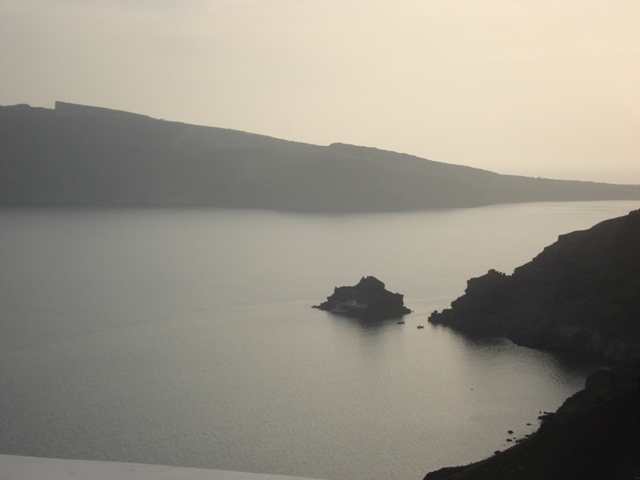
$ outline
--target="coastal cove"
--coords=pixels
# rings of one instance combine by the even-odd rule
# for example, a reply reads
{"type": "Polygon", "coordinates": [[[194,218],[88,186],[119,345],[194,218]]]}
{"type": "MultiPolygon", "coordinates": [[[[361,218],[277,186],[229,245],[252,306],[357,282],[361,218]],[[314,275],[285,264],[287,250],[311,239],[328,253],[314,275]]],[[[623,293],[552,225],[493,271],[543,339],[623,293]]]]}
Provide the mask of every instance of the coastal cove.
{"type": "Polygon", "coordinates": [[[418,479],[437,468],[473,462],[505,448],[508,429],[521,437],[536,430],[539,411],[553,411],[569,396],[582,388],[585,376],[597,366],[578,358],[561,357],[522,347],[501,339],[473,340],[444,327],[427,324],[430,312],[443,309],[463,293],[467,280],[495,269],[509,274],[563,234],[639,209],[637,200],[530,204],[406,213],[347,215],[301,215],[261,211],[192,209],[70,210],[8,209],[0,211],[0,374],[1,454],[149,463],[332,479],[418,479]],[[369,274],[383,280],[390,291],[401,292],[410,310],[402,326],[395,321],[363,321],[312,309],[337,285],[353,285],[369,274]]]}

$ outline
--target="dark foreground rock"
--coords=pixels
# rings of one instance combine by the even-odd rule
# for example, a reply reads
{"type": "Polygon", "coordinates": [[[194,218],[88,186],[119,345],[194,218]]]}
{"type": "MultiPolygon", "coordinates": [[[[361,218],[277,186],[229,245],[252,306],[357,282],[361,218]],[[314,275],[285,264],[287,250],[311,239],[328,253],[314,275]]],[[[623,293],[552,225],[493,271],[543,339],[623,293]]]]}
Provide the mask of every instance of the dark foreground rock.
{"type": "Polygon", "coordinates": [[[638,386],[639,361],[623,364],[609,371],[601,370],[591,375],[587,380],[585,389],[568,398],[556,413],[546,416],[538,432],[516,445],[485,460],[465,466],[443,468],[426,475],[425,480],[507,480],[628,480],[640,478],[640,394],[638,386]]]}
{"type": "Polygon", "coordinates": [[[492,270],[484,276],[469,280],[465,294],[453,302],[451,308],[431,315],[430,322],[449,326],[472,335],[502,335],[521,345],[549,350],[579,352],[617,361],[615,368],[598,370],[588,377],[585,388],[565,401],[555,413],[541,415],[542,424],[535,434],[516,445],[485,460],[467,466],[449,467],[427,474],[426,480],[504,479],[515,480],[549,479],[554,480],[623,480],[640,478],[640,210],[626,216],[603,222],[588,230],[563,235],[529,263],[516,269],[510,276],[492,270]]]}
{"type": "Polygon", "coordinates": [[[556,243],[548,247],[530,262],[516,269],[511,276],[492,270],[483,276],[469,280],[465,294],[453,302],[450,309],[433,313],[428,320],[432,323],[446,325],[468,334],[505,336],[520,345],[547,350],[568,351],[592,355],[612,360],[620,360],[640,357],[640,209],[622,217],[602,222],[588,230],[561,235],[556,243]]]}
{"type": "Polygon", "coordinates": [[[351,286],[336,287],[333,294],[324,302],[313,307],[326,311],[360,317],[381,319],[398,317],[410,313],[409,309],[404,306],[403,295],[385,290],[385,284],[373,276],[363,277],[357,285],[351,286]]]}

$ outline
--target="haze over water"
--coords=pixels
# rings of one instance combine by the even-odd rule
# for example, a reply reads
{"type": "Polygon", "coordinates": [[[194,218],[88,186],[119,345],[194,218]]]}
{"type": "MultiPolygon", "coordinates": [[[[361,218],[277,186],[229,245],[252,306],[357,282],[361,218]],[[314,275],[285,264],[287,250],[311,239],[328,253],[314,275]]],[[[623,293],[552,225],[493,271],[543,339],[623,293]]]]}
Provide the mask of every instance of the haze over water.
{"type": "Polygon", "coordinates": [[[601,182],[640,184],[640,3],[628,0],[556,1],[525,2],[510,0],[413,1],[171,0],[155,1],[1,0],[0,105],[24,103],[51,109],[57,100],[134,112],[175,121],[234,129],[320,145],[338,142],[406,153],[447,163],[461,164],[506,174],[601,182]]]}
{"type": "Polygon", "coordinates": [[[588,203],[534,204],[397,214],[314,216],[235,210],[3,210],[0,219],[0,453],[152,463],[337,479],[417,479],[437,468],[476,461],[506,447],[507,429],[522,437],[536,428],[539,411],[556,409],[568,395],[582,388],[584,377],[595,365],[522,348],[498,339],[477,342],[426,322],[430,311],[442,309],[463,292],[468,278],[481,275],[491,268],[510,273],[563,234],[636,210],[639,202],[592,202],[588,203]],[[311,309],[339,286],[353,284],[368,274],[385,282],[389,290],[405,294],[405,304],[414,311],[401,326],[394,321],[367,323],[311,309]]]}

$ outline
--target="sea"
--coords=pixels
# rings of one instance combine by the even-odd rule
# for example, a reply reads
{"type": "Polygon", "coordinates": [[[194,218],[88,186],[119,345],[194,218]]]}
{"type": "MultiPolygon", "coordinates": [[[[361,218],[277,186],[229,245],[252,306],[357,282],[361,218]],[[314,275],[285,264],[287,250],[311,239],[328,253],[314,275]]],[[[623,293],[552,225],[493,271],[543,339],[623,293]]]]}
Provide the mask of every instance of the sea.
{"type": "Polygon", "coordinates": [[[587,228],[640,207],[639,201],[539,203],[403,213],[340,215],[310,215],[234,209],[0,209],[0,453],[46,457],[133,462],[310,477],[329,480],[382,479],[420,480],[430,470],[481,460],[536,430],[541,412],[552,411],[583,386],[586,375],[599,366],[595,361],[528,349],[499,338],[473,339],[427,321],[431,311],[444,309],[465,290],[467,280],[495,269],[509,274],[566,233],[587,228]],[[354,285],[364,276],[376,276],[390,291],[401,293],[411,313],[402,320],[365,321],[313,309],[339,286],[354,285]]]}

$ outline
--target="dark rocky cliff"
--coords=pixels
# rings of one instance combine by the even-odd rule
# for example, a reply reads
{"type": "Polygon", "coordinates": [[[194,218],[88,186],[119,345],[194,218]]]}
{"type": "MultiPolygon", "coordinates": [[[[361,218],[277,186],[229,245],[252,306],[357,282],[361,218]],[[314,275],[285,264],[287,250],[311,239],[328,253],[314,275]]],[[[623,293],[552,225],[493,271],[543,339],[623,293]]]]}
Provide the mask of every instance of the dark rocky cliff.
{"type": "Polygon", "coordinates": [[[453,302],[450,309],[433,313],[428,320],[432,323],[446,325],[470,334],[485,334],[505,336],[520,345],[549,350],[561,350],[590,354],[613,360],[640,357],[640,209],[622,217],[605,221],[588,230],[561,235],[557,242],[548,247],[530,262],[516,269],[511,276],[491,270],[486,275],[469,280],[465,294],[453,302]]]}
{"type": "Polygon", "coordinates": [[[485,460],[470,465],[444,468],[426,475],[425,480],[539,480],[628,480],[640,478],[640,209],[622,217],[603,222],[588,230],[563,235],[530,262],[518,268],[510,276],[494,271],[469,281],[465,294],[453,302],[451,308],[431,315],[431,322],[450,326],[473,335],[503,335],[522,345],[543,349],[579,352],[619,361],[613,368],[600,369],[588,377],[585,388],[565,401],[556,412],[541,416],[542,424],[536,433],[518,444],[485,460]]]}
{"type": "Polygon", "coordinates": [[[232,130],[165,121],[126,112],[57,102],[55,110],[20,105],[0,107],[0,206],[109,207],[201,207],[245,208],[311,212],[370,212],[469,207],[501,203],[546,201],[640,199],[640,187],[554,180],[502,175],[480,169],[437,162],[409,155],[343,144],[317,146],[232,130]]]}

